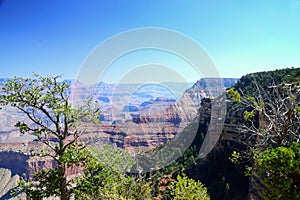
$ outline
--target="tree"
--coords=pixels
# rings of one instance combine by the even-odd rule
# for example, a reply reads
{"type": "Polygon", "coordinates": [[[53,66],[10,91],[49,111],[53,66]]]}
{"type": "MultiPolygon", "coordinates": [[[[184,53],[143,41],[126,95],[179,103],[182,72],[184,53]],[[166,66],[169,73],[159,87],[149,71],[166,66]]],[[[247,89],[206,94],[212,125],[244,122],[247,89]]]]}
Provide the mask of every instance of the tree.
{"type": "Polygon", "coordinates": [[[210,198],[208,194],[207,195],[207,190],[204,186],[200,181],[196,181],[187,177],[184,173],[182,176],[180,175],[177,176],[177,180],[173,181],[169,187],[170,191],[170,193],[173,197],[174,200],[191,200],[189,199],[198,200],[209,200],[210,198]]]}
{"type": "Polygon", "coordinates": [[[110,145],[105,145],[101,150],[93,149],[90,150],[90,155],[84,169],[84,176],[77,178],[74,182],[76,186],[74,189],[75,199],[90,199],[94,200],[99,199],[99,200],[108,199],[106,200],[113,199],[117,200],[122,199],[136,200],[151,199],[151,190],[150,185],[139,175],[135,176],[131,176],[125,172],[134,166],[134,162],[130,155],[126,152],[120,149],[113,149],[110,145]]]}
{"type": "MultiPolygon", "coordinates": [[[[264,87],[256,82],[255,77],[250,87],[245,86],[244,90],[238,91],[231,87],[227,92],[228,95],[233,102],[233,107],[236,106],[235,112],[242,114],[244,121],[237,129],[240,133],[244,135],[244,143],[248,147],[247,151],[241,153],[233,151],[231,160],[235,162],[247,157],[251,167],[246,168],[251,172],[246,172],[251,178],[251,185],[253,194],[260,197],[264,197],[266,193],[279,195],[277,186],[290,190],[291,186],[288,181],[284,182],[283,180],[288,180],[281,177],[279,177],[276,171],[269,169],[270,165],[266,165],[265,161],[275,163],[280,161],[275,159],[283,155],[288,156],[281,161],[281,169],[289,171],[289,164],[292,158],[290,152],[286,149],[291,143],[300,143],[300,129],[299,125],[300,121],[300,93],[299,80],[290,78],[284,80],[294,81],[289,83],[272,83],[267,85],[264,80],[264,87]],[[252,90],[247,92],[247,87],[252,90]],[[277,177],[271,180],[270,177],[277,177]],[[272,184],[267,181],[272,180],[272,184]]],[[[278,197],[273,196],[272,200],[278,197]]]]}
{"type": "Polygon", "coordinates": [[[291,84],[270,85],[265,89],[255,82],[253,83],[256,87],[256,93],[253,93],[252,96],[244,95],[243,90],[237,91],[233,88],[231,88],[226,92],[232,101],[237,103],[238,109],[243,112],[243,116],[245,123],[239,127],[239,131],[244,134],[248,141],[248,146],[262,148],[275,147],[288,144],[294,141],[300,141],[300,137],[299,133],[300,129],[298,125],[300,121],[299,109],[300,103],[300,96],[299,83],[291,84]]]}
{"type": "Polygon", "coordinates": [[[260,196],[265,200],[297,199],[300,200],[300,144],[295,142],[294,142],[285,147],[283,146],[265,150],[254,155],[254,165],[256,176],[260,178],[260,182],[265,186],[259,192],[260,196]]]}
{"type": "Polygon", "coordinates": [[[135,162],[131,156],[128,152],[120,148],[114,148],[110,145],[106,144],[100,149],[96,148],[97,147],[92,148],[91,146],[89,149],[90,154],[91,152],[92,157],[96,159],[104,165],[110,167],[111,169],[119,174],[122,174],[126,172],[129,172],[135,163],[135,162]]]}
{"type": "Polygon", "coordinates": [[[50,195],[60,196],[61,200],[66,200],[70,198],[72,192],[72,188],[69,181],[66,176],[66,168],[80,163],[83,158],[79,152],[85,147],[78,143],[78,139],[84,130],[79,129],[80,122],[99,119],[99,109],[91,100],[87,100],[84,105],[74,108],[72,106],[69,97],[68,83],[59,81],[60,76],[50,77],[43,77],[34,73],[34,78],[26,78],[16,77],[4,83],[2,89],[2,94],[0,97],[0,104],[2,107],[11,106],[24,113],[28,120],[16,122],[16,125],[19,129],[21,133],[27,133],[35,135],[38,141],[45,145],[46,149],[38,149],[30,154],[33,156],[50,157],[57,163],[57,169],[53,169],[48,171],[39,172],[36,176],[42,187],[35,184],[23,184],[28,193],[39,195],[46,196],[52,196],[50,195]]]}

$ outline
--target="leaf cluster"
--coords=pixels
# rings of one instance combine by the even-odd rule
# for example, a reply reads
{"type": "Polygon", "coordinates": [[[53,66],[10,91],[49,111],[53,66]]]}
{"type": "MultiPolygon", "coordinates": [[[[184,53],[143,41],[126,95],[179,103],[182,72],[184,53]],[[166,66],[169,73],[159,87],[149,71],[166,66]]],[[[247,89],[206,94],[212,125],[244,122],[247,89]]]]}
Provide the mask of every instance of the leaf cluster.
{"type": "Polygon", "coordinates": [[[300,143],[293,142],[286,147],[283,146],[271,149],[266,150],[255,154],[254,159],[255,163],[254,164],[256,177],[260,177],[259,178],[264,187],[261,189],[260,194],[265,200],[274,199],[300,199],[300,143]]]}
{"type": "Polygon", "coordinates": [[[89,157],[84,169],[84,176],[78,178],[73,182],[76,186],[74,189],[74,194],[76,199],[145,199],[151,199],[151,189],[149,183],[146,183],[142,177],[138,176],[130,176],[124,171],[129,167],[133,166],[134,162],[128,153],[125,152],[120,149],[113,149],[110,145],[105,145],[101,150],[97,152],[96,148],[91,150],[93,156],[89,157]]]}
{"type": "Polygon", "coordinates": [[[192,199],[197,200],[209,200],[210,198],[207,192],[207,190],[204,186],[200,181],[196,181],[187,177],[185,174],[181,174],[183,175],[178,175],[176,180],[172,182],[169,186],[170,192],[174,200],[188,200],[192,199]]]}

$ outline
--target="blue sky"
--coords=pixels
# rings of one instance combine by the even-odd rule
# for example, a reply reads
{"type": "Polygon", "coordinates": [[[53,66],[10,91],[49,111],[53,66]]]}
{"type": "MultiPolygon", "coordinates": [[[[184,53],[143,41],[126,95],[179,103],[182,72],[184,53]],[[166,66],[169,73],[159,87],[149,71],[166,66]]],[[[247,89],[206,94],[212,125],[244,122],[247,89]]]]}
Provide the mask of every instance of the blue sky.
{"type": "MultiPolygon", "coordinates": [[[[29,76],[34,72],[46,75],[64,74],[64,78],[71,79],[76,78],[82,64],[92,50],[98,45],[110,37],[121,32],[136,28],[151,27],[160,27],[175,30],[191,38],[204,48],[217,67],[221,77],[239,77],[247,73],[290,67],[300,67],[300,0],[254,0],[250,1],[240,0],[228,0],[224,1],[210,0],[125,0],[25,0],[0,0],[0,77],[29,76]]],[[[163,54],[158,59],[155,53],[147,51],[141,54],[129,55],[127,59],[128,66],[128,58],[134,63],[142,63],[146,59],[149,63],[153,58],[155,63],[165,63],[171,65],[177,63],[176,69],[182,73],[191,74],[186,76],[189,81],[194,81],[199,78],[188,70],[188,66],[174,57],[163,54]]],[[[123,75],[128,69],[120,70],[127,64],[115,63],[104,79],[109,82],[115,82],[123,75]]]]}

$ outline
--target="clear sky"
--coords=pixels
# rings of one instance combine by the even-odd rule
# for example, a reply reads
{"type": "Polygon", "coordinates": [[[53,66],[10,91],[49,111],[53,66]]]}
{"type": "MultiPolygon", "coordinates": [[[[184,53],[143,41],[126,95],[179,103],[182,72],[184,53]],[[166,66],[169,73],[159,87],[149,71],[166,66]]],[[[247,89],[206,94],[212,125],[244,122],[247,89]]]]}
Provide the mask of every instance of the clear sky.
{"type": "MultiPolygon", "coordinates": [[[[44,75],[57,74],[63,74],[66,79],[75,79],[81,65],[90,52],[99,44],[111,36],[130,29],[148,27],[159,27],[171,29],[182,33],[198,42],[203,47],[214,62],[219,72],[222,77],[239,77],[250,72],[271,70],[281,68],[300,66],[300,0],[253,0],[249,1],[243,0],[173,0],[0,0],[0,77],[30,76],[33,71],[44,75]]],[[[118,78],[113,76],[121,65],[115,65],[105,80],[114,82],[118,78]]],[[[128,58],[133,59],[142,58],[137,52],[136,57],[130,54],[128,58]]],[[[171,66],[177,58],[172,60],[172,56],[167,56],[171,66]]],[[[148,59],[155,57],[155,53],[146,54],[148,59]]],[[[195,81],[196,77],[191,76],[189,81],[195,81]]],[[[178,60],[177,65],[185,65],[178,60]]],[[[154,59],[153,63],[161,62],[154,59]]]]}

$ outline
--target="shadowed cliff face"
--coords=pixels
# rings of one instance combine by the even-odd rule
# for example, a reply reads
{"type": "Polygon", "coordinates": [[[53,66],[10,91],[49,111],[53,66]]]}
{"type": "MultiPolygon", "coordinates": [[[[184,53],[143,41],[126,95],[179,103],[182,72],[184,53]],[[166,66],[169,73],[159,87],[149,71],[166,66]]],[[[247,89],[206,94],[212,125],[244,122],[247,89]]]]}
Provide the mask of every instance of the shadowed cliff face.
{"type": "Polygon", "coordinates": [[[29,156],[27,156],[21,153],[12,151],[3,151],[5,152],[0,152],[0,168],[5,168],[9,167],[9,168],[11,171],[13,176],[17,174],[21,176],[24,174],[25,175],[27,175],[28,170],[28,166],[27,161],[29,158],[29,156]]]}
{"type": "MultiPolygon", "coordinates": [[[[247,199],[249,187],[249,178],[244,176],[244,172],[246,163],[242,164],[238,166],[230,161],[229,158],[234,150],[242,151],[246,148],[242,142],[244,138],[237,130],[238,124],[243,123],[243,119],[236,111],[232,111],[232,107],[228,104],[228,109],[222,133],[217,143],[209,154],[205,158],[199,159],[195,165],[191,165],[186,171],[187,175],[195,180],[199,180],[207,186],[210,196],[212,200],[234,200],[247,199]]],[[[197,135],[206,134],[209,124],[211,116],[210,101],[208,98],[204,105],[200,110],[198,118],[199,126],[197,135]]],[[[196,137],[192,145],[196,145],[199,150],[202,142],[199,142],[199,137],[196,137]]]]}
{"type": "MultiPolygon", "coordinates": [[[[9,151],[4,151],[0,152],[0,168],[10,169],[12,176],[13,176],[17,175],[25,179],[32,180],[34,173],[38,171],[51,169],[57,167],[57,165],[52,159],[48,158],[32,157],[19,152],[9,151]]],[[[74,167],[67,170],[67,175],[77,174],[78,173],[82,171],[82,168],[78,167],[74,167]]]]}
{"type": "MultiPolygon", "coordinates": [[[[246,138],[245,135],[240,133],[238,127],[245,122],[243,118],[243,108],[238,108],[231,103],[227,101],[227,111],[224,125],[222,131],[217,143],[206,157],[199,159],[196,164],[187,168],[186,173],[188,176],[196,180],[199,180],[207,186],[210,196],[212,200],[234,200],[247,199],[249,191],[249,177],[245,177],[244,173],[246,165],[251,163],[245,163],[238,165],[232,163],[229,159],[233,151],[242,151],[248,149],[245,145],[246,138]]],[[[197,117],[193,122],[199,124],[196,137],[192,145],[196,146],[198,150],[201,148],[202,143],[199,137],[202,133],[205,137],[210,124],[211,114],[211,105],[213,100],[209,99],[202,99],[202,104],[197,117]]]]}

